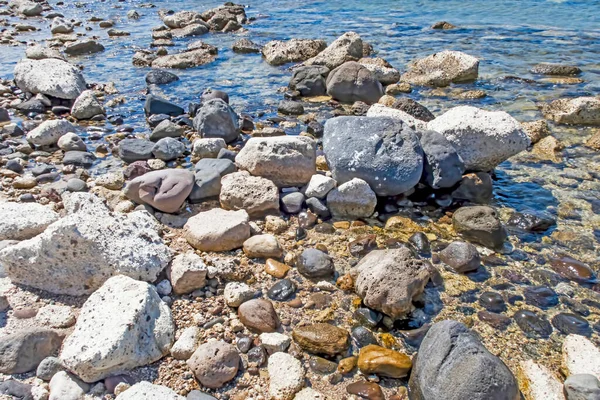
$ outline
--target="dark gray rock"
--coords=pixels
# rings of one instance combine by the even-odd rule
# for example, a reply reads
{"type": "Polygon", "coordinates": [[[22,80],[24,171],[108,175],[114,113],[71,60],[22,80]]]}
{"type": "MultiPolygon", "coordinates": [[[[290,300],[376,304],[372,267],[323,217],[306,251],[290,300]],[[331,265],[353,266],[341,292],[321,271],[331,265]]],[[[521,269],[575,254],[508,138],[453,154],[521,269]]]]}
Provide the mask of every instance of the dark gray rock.
{"type": "Polygon", "coordinates": [[[198,161],[195,165],[195,171],[202,171],[213,170],[218,172],[222,176],[232,173],[237,171],[237,167],[231,160],[225,159],[219,159],[205,158],[198,161]]]}
{"type": "Polygon", "coordinates": [[[279,301],[286,301],[294,294],[296,290],[296,286],[291,280],[287,279],[281,279],[276,282],[267,292],[267,296],[272,300],[279,301]]]}
{"type": "Polygon", "coordinates": [[[477,172],[475,173],[470,173],[463,176],[457,188],[452,193],[452,197],[459,200],[463,200],[478,204],[484,204],[489,203],[493,195],[493,183],[489,174],[485,172],[477,172]]]}
{"type": "Polygon", "coordinates": [[[523,309],[516,312],[513,317],[520,329],[529,337],[539,337],[546,338],[550,336],[553,330],[552,326],[548,320],[544,317],[539,315],[532,311],[523,309]]]}
{"type": "Polygon", "coordinates": [[[413,367],[409,382],[409,390],[413,400],[461,400],[465,399],[476,400],[519,400],[520,394],[515,377],[505,364],[485,348],[476,335],[469,330],[466,326],[458,322],[449,320],[435,323],[429,330],[422,342],[417,356],[413,363],[413,367]]]}
{"type": "Polygon", "coordinates": [[[8,395],[10,399],[21,400],[33,400],[34,398],[31,392],[32,388],[32,385],[26,384],[19,381],[11,379],[0,383],[0,395],[8,395]]]}
{"type": "Polygon", "coordinates": [[[329,255],[319,250],[310,248],[304,250],[297,258],[295,264],[299,273],[308,278],[323,278],[332,276],[334,272],[334,266],[333,261],[329,255]]]}
{"type": "Polygon", "coordinates": [[[169,161],[173,160],[177,158],[183,154],[185,150],[185,145],[181,142],[174,138],[170,137],[166,137],[159,140],[153,147],[152,152],[156,158],[165,161],[169,161]]]}
{"type": "Polygon", "coordinates": [[[208,88],[202,93],[201,98],[201,103],[205,103],[211,100],[216,99],[220,99],[224,101],[225,103],[229,104],[229,97],[227,93],[223,91],[210,88],[208,88]]]}
{"type": "Polygon", "coordinates": [[[302,210],[302,206],[304,202],[305,197],[302,193],[298,192],[291,192],[293,193],[288,193],[281,196],[281,207],[283,211],[290,214],[294,214],[298,213],[302,210]]]}
{"type": "Polygon", "coordinates": [[[128,163],[132,163],[136,161],[152,159],[153,155],[152,151],[154,147],[155,143],[148,140],[140,139],[124,139],[119,143],[118,150],[118,156],[124,161],[128,163]]]}
{"type": "Polygon", "coordinates": [[[3,337],[0,343],[0,372],[7,374],[15,374],[27,372],[34,370],[44,358],[54,354],[60,347],[62,343],[63,337],[55,331],[42,328],[29,328],[28,330],[16,332],[3,337]]]}
{"type": "Polygon", "coordinates": [[[198,390],[193,390],[187,394],[186,400],[217,400],[216,398],[210,395],[205,393],[198,390]]]}
{"type": "Polygon", "coordinates": [[[414,100],[407,97],[402,98],[398,99],[393,103],[391,107],[405,112],[417,119],[428,122],[435,119],[435,115],[429,111],[426,107],[419,103],[414,100]]]}
{"type": "Polygon", "coordinates": [[[18,173],[22,173],[23,171],[23,167],[20,162],[16,159],[11,159],[13,160],[8,160],[5,166],[5,168],[14,172],[18,173]]]}
{"type": "Polygon", "coordinates": [[[492,249],[501,249],[507,237],[506,230],[500,221],[494,209],[487,206],[471,206],[459,208],[453,215],[453,225],[456,232],[469,241],[480,244],[492,249]]]}
{"type": "Polygon", "coordinates": [[[0,123],[4,123],[10,121],[10,116],[8,112],[5,108],[0,107],[0,123]]]}
{"type": "Polygon", "coordinates": [[[457,273],[464,273],[478,269],[481,262],[480,256],[475,246],[469,243],[458,241],[454,241],[440,252],[438,254],[441,260],[457,273]]]}
{"type": "Polygon", "coordinates": [[[71,178],[67,183],[67,190],[71,192],[82,192],[87,190],[87,186],[86,182],[78,178],[71,178]]]}
{"type": "Polygon", "coordinates": [[[195,166],[195,183],[191,193],[188,199],[191,203],[196,203],[219,196],[221,189],[221,177],[230,173],[236,172],[237,168],[231,160],[225,159],[215,159],[205,158],[197,162],[195,166]]]}
{"type": "Polygon", "coordinates": [[[161,85],[171,83],[175,81],[179,80],[179,78],[176,74],[163,70],[158,69],[154,69],[147,73],[145,80],[147,84],[152,84],[161,85]]]}
{"type": "Polygon", "coordinates": [[[83,151],[78,151],[74,150],[72,151],[68,151],[64,154],[63,161],[63,165],[73,165],[81,167],[87,168],[91,167],[96,159],[94,154],[83,151]]]}
{"type": "Polygon", "coordinates": [[[8,124],[1,128],[2,133],[7,134],[12,137],[16,137],[24,135],[23,129],[18,125],[16,124],[8,124]]]}
{"type": "Polygon", "coordinates": [[[326,78],[330,71],[326,66],[304,66],[295,69],[291,80],[288,87],[292,90],[297,90],[301,95],[306,97],[315,96],[322,96],[327,94],[326,78]]]}
{"type": "Polygon", "coordinates": [[[32,168],[31,171],[33,176],[37,176],[51,172],[54,168],[54,166],[49,164],[39,164],[32,168]]]}
{"type": "Polygon", "coordinates": [[[171,116],[178,116],[184,114],[184,109],[177,105],[165,99],[152,94],[147,95],[144,109],[147,116],[155,114],[165,114],[171,116]]]}
{"type": "Polygon", "coordinates": [[[237,140],[240,131],[238,122],[239,118],[235,112],[226,102],[219,98],[214,98],[204,103],[198,112],[193,123],[194,127],[201,136],[205,138],[221,138],[229,143],[237,140]]]}
{"type": "Polygon", "coordinates": [[[367,182],[373,191],[380,196],[392,196],[406,192],[414,187],[421,179],[423,168],[423,151],[415,132],[400,120],[383,117],[337,117],[328,120],[325,125],[323,141],[323,149],[327,158],[327,162],[335,180],[340,184],[347,182],[355,178],[359,178],[367,182]]]}
{"type": "Polygon", "coordinates": [[[600,382],[597,377],[591,374],[576,374],[568,377],[564,383],[564,392],[567,400],[600,400],[600,382]]]}
{"type": "Polygon", "coordinates": [[[308,209],[313,213],[317,215],[321,218],[327,218],[331,216],[330,212],[326,205],[319,199],[315,197],[307,198],[305,202],[308,209]]]}
{"type": "Polygon", "coordinates": [[[45,112],[46,106],[39,100],[35,98],[32,98],[14,107],[19,111],[24,114],[34,113],[41,114],[45,112]]]}
{"type": "Polygon", "coordinates": [[[370,70],[357,62],[350,61],[343,64],[331,71],[326,80],[327,92],[333,98],[344,103],[352,103],[359,101],[369,104],[377,103],[384,93],[382,86],[370,70]]]}
{"type": "Polygon", "coordinates": [[[37,368],[36,372],[36,376],[41,379],[45,381],[50,381],[57,372],[65,370],[60,361],[57,357],[51,357],[47,357],[41,361],[37,368]]]}
{"type": "Polygon", "coordinates": [[[165,119],[158,124],[153,130],[150,136],[150,141],[157,141],[163,138],[170,137],[174,138],[181,137],[184,132],[184,128],[173,122],[167,119],[165,119]]]}
{"type": "Polygon", "coordinates": [[[441,188],[450,188],[460,181],[465,170],[464,163],[450,142],[442,135],[434,131],[426,131],[421,134],[420,142],[425,156],[425,161],[422,180],[431,187],[436,189],[441,188]]]}
{"type": "Polygon", "coordinates": [[[217,156],[218,159],[227,159],[232,161],[233,162],[235,161],[235,157],[239,154],[231,150],[225,148],[221,148],[217,156]]]}
{"type": "Polygon", "coordinates": [[[290,100],[284,100],[279,103],[278,108],[278,112],[282,114],[291,115],[300,115],[304,113],[304,108],[302,104],[298,102],[290,100]]]}

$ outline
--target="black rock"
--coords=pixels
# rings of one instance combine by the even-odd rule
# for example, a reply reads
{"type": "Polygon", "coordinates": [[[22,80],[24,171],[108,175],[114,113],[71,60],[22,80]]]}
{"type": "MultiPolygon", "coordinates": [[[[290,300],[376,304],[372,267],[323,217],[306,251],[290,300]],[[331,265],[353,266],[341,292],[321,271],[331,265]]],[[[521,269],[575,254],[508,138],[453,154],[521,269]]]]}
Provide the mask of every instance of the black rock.
{"type": "Polygon", "coordinates": [[[184,114],[184,109],[177,105],[165,99],[152,94],[147,95],[144,109],[147,116],[155,114],[166,114],[170,116],[176,116],[184,114]]]}
{"type": "Polygon", "coordinates": [[[278,281],[268,290],[267,295],[270,299],[278,301],[285,301],[291,297],[295,293],[296,289],[296,285],[292,281],[288,279],[283,279],[278,281]]]}
{"type": "Polygon", "coordinates": [[[64,115],[70,113],[70,108],[65,106],[53,106],[51,110],[53,114],[54,114],[58,116],[64,115]]]}
{"type": "Polygon", "coordinates": [[[377,345],[378,343],[373,333],[363,326],[359,326],[352,329],[351,334],[352,342],[357,348],[361,348],[373,344],[377,345]]]}
{"type": "Polygon", "coordinates": [[[524,231],[537,232],[541,232],[545,231],[556,224],[556,219],[549,215],[545,214],[530,212],[526,212],[522,213],[513,213],[507,222],[507,226],[515,227],[524,231]]]}
{"type": "Polygon", "coordinates": [[[353,314],[353,317],[359,324],[371,329],[378,325],[383,318],[382,314],[370,309],[366,308],[357,308],[353,314]]]}
{"type": "Polygon", "coordinates": [[[431,253],[431,247],[430,242],[426,235],[422,232],[417,232],[410,236],[408,240],[409,244],[411,244],[418,254],[423,255],[427,255],[431,253]]]}
{"type": "Polygon", "coordinates": [[[479,304],[487,310],[489,311],[498,313],[506,310],[506,306],[503,297],[499,293],[487,291],[480,295],[479,300],[479,304]]]}
{"type": "Polygon", "coordinates": [[[308,278],[319,278],[330,277],[334,272],[334,266],[331,257],[322,251],[315,249],[306,249],[296,258],[296,267],[299,273],[308,278]]]}
{"type": "Polygon", "coordinates": [[[524,296],[527,304],[533,305],[541,308],[545,308],[552,307],[558,304],[558,296],[554,290],[546,286],[532,286],[524,289],[524,296]]]}
{"type": "Polygon", "coordinates": [[[223,91],[211,89],[212,88],[208,88],[202,93],[201,98],[201,102],[204,103],[208,102],[209,100],[216,99],[220,99],[224,101],[225,103],[229,104],[229,97],[227,93],[223,91]]]}
{"type": "Polygon", "coordinates": [[[164,70],[154,69],[147,73],[145,80],[147,84],[154,84],[158,85],[167,84],[179,80],[178,76],[170,72],[164,70]]]}
{"type": "Polygon", "coordinates": [[[64,154],[63,161],[63,165],[73,165],[81,167],[87,168],[91,167],[96,159],[96,157],[91,153],[86,152],[82,151],[68,151],[64,154]]]}
{"type": "Polygon", "coordinates": [[[124,139],[119,143],[118,148],[118,155],[124,162],[130,163],[141,160],[147,160],[153,158],[153,154],[152,151],[155,144],[149,140],[139,139],[124,139]]]}
{"type": "Polygon", "coordinates": [[[518,310],[513,316],[514,320],[524,333],[532,337],[540,337],[545,338],[549,337],[553,330],[552,326],[548,320],[534,312],[527,310],[518,310]]]}
{"type": "Polygon", "coordinates": [[[38,184],[54,182],[58,179],[60,178],[60,174],[57,172],[51,172],[36,176],[36,181],[38,184]]]}
{"type": "Polygon", "coordinates": [[[415,101],[407,97],[402,98],[398,99],[393,103],[391,107],[405,112],[417,119],[428,122],[434,119],[435,115],[429,111],[426,107],[415,101]]]}
{"type": "Polygon", "coordinates": [[[405,343],[410,346],[417,348],[420,346],[422,341],[427,333],[431,327],[431,324],[427,323],[422,326],[416,329],[406,330],[400,330],[399,333],[402,336],[405,343]]]}
{"type": "Polygon", "coordinates": [[[584,316],[586,316],[590,315],[590,309],[585,305],[580,302],[570,298],[566,296],[560,296],[560,301],[564,304],[572,311],[577,314],[584,316]]]}
{"type": "Polygon", "coordinates": [[[284,100],[279,103],[278,108],[278,112],[283,114],[290,115],[300,115],[304,113],[304,108],[302,104],[298,102],[289,100],[284,100]]]}
{"type": "Polygon", "coordinates": [[[552,318],[552,325],[558,330],[562,333],[566,335],[571,334],[575,334],[585,336],[591,335],[591,329],[589,324],[587,320],[577,315],[568,313],[559,313],[552,318]]]}

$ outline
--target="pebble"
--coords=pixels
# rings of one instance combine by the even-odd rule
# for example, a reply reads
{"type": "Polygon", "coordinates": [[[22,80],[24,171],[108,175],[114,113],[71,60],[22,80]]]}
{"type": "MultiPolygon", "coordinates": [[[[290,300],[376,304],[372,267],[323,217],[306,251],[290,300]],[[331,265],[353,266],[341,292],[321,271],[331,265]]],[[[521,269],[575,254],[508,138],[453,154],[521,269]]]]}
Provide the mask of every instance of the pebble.
{"type": "Polygon", "coordinates": [[[290,268],[289,266],[285,264],[275,260],[271,258],[266,260],[265,267],[265,272],[270,275],[276,278],[280,279],[285,277],[290,268]]]}
{"type": "Polygon", "coordinates": [[[280,320],[271,302],[264,299],[255,299],[242,303],[238,309],[238,316],[241,322],[249,329],[260,333],[267,332],[275,332],[280,325],[280,320]]]}
{"type": "Polygon", "coordinates": [[[487,291],[480,295],[479,300],[479,304],[487,310],[493,312],[502,312],[506,310],[506,306],[503,297],[499,293],[487,291]]]}
{"type": "Polygon", "coordinates": [[[204,386],[210,388],[219,388],[231,380],[236,376],[240,363],[240,357],[235,347],[230,344],[223,341],[217,341],[215,340],[202,344],[193,354],[187,363],[197,379],[204,386]]]}
{"type": "Polygon", "coordinates": [[[296,286],[291,280],[287,279],[282,279],[274,284],[268,291],[267,295],[271,300],[280,301],[285,301],[289,299],[296,291],[296,286]]]}
{"type": "Polygon", "coordinates": [[[305,249],[296,260],[296,267],[299,273],[308,278],[314,279],[315,278],[323,278],[331,276],[333,274],[334,270],[333,262],[330,256],[320,250],[314,249],[305,249]]]}
{"type": "Polygon", "coordinates": [[[248,362],[254,364],[259,367],[263,366],[266,363],[267,359],[267,353],[264,347],[265,346],[260,345],[255,347],[254,347],[248,351],[248,362]]]}
{"type": "Polygon", "coordinates": [[[359,398],[371,400],[385,400],[384,394],[380,386],[373,382],[364,381],[360,381],[348,385],[346,388],[347,393],[358,396],[359,398]]]}
{"type": "Polygon", "coordinates": [[[477,315],[480,320],[497,329],[502,330],[506,329],[511,323],[511,319],[508,317],[501,314],[496,313],[487,311],[480,311],[477,315]]]}
{"type": "Polygon", "coordinates": [[[357,308],[353,314],[354,319],[360,324],[368,328],[373,328],[379,324],[383,318],[382,314],[367,308],[357,308]]]}
{"type": "Polygon", "coordinates": [[[558,330],[564,334],[575,334],[585,336],[591,335],[591,329],[588,321],[581,317],[577,315],[568,313],[559,313],[552,318],[552,325],[558,330]]]}
{"type": "Polygon", "coordinates": [[[402,378],[407,376],[412,366],[412,361],[407,355],[399,352],[376,345],[369,345],[360,349],[358,360],[358,369],[364,374],[376,374],[380,376],[395,378],[402,378]]]}
{"type": "Polygon", "coordinates": [[[271,333],[264,333],[260,334],[259,338],[263,347],[264,347],[268,354],[272,354],[278,352],[285,352],[290,345],[291,341],[290,337],[284,334],[275,332],[271,333]]]}
{"type": "Polygon", "coordinates": [[[550,258],[549,263],[553,270],[564,278],[580,283],[596,283],[596,276],[593,270],[586,264],[567,256],[556,258],[550,258]]]}
{"type": "Polygon", "coordinates": [[[533,305],[541,308],[545,308],[552,307],[558,304],[558,297],[555,291],[550,288],[546,286],[534,286],[525,288],[524,293],[525,299],[527,304],[533,305]]]}
{"type": "Polygon", "coordinates": [[[373,333],[363,326],[359,326],[352,329],[351,334],[353,344],[357,347],[360,348],[373,344],[378,344],[378,343],[373,333]]]}
{"type": "Polygon", "coordinates": [[[295,342],[305,351],[315,354],[325,354],[333,356],[346,350],[349,346],[349,336],[347,331],[343,329],[327,323],[317,323],[294,328],[292,335],[295,342]]]}
{"type": "Polygon", "coordinates": [[[552,326],[548,320],[540,316],[536,313],[528,310],[520,310],[515,313],[513,317],[518,326],[520,327],[523,332],[534,337],[549,337],[552,332],[552,326]]]}
{"type": "Polygon", "coordinates": [[[238,282],[230,282],[226,284],[224,291],[224,295],[225,303],[230,307],[239,307],[243,303],[250,300],[254,297],[255,291],[248,286],[247,284],[238,282]]]}

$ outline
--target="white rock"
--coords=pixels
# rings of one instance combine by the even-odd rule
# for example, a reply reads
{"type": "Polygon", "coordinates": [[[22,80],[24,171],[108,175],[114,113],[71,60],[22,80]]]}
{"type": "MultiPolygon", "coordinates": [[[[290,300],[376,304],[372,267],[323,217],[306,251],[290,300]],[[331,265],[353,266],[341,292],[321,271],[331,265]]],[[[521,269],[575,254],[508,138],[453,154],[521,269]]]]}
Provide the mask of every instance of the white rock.
{"type": "Polygon", "coordinates": [[[382,85],[386,85],[393,84],[398,82],[400,78],[400,73],[397,69],[390,67],[383,66],[378,64],[359,61],[359,63],[372,72],[375,77],[382,85]]]}
{"type": "Polygon", "coordinates": [[[15,67],[14,74],[15,82],[20,89],[35,94],[40,93],[63,99],[76,99],[86,88],[86,83],[79,69],[65,61],[52,58],[37,60],[26,59],[19,61],[15,67]]]}
{"type": "Polygon", "coordinates": [[[355,61],[363,57],[363,42],[360,36],[354,32],[347,32],[338,38],[325,49],[316,56],[304,62],[303,65],[323,65],[332,70],[348,61],[355,61]]]}
{"type": "Polygon", "coordinates": [[[59,148],[64,151],[87,151],[87,147],[81,138],[75,133],[71,132],[67,132],[67,133],[63,135],[59,138],[57,143],[59,148]]]}
{"type": "Polygon", "coordinates": [[[239,307],[243,303],[253,298],[255,291],[250,288],[247,284],[239,282],[230,282],[226,284],[224,291],[224,298],[227,305],[231,307],[239,307]]]}
{"type": "Polygon", "coordinates": [[[185,400],[185,397],[179,395],[172,390],[164,386],[156,385],[146,381],[142,381],[134,385],[116,397],[116,400],[185,400]]]}
{"type": "Polygon", "coordinates": [[[220,150],[227,147],[224,139],[220,138],[203,138],[194,140],[192,147],[192,157],[195,161],[197,159],[210,158],[215,158],[219,155],[220,150]]]}
{"type": "Polygon", "coordinates": [[[407,124],[407,125],[413,129],[420,135],[419,131],[427,129],[427,122],[420,120],[405,112],[404,111],[385,106],[382,104],[373,104],[367,112],[366,117],[388,117],[400,120],[407,124]]]}
{"type": "Polygon", "coordinates": [[[563,363],[564,368],[570,375],[583,374],[590,374],[594,375],[600,379],[600,349],[589,340],[583,336],[571,334],[566,337],[562,347],[563,363]]]}
{"type": "Polygon", "coordinates": [[[92,294],[84,304],[73,333],[65,340],[60,357],[62,364],[86,382],[94,382],[109,376],[122,373],[136,367],[146,365],[158,360],[168,353],[174,341],[174,325],[169,307],[162,301],[152,285],[123,276],[115,276],[106,281],[102,287],[92,294]]]}
{"type": "Polygon", "coordinates": [[[39,310],[35,317],[36,321],[43,326],[48,326],[54,328],[66,328],[75,324],[76,319],[72,309],[68,306],[52,305],[46,305],[39,310]]]}
{"type": "Polygon", "coordinates": [[[520,124],[506,112],[500,111],[491,112],[469,106],[460,106],[451,109],[428,123],[427,128],[438,132],[445,136],[455,148],[458,154],[463,159],[466,170],[477,171],[490,171],[502,162],[524,150],[529,146],[530,140],[520,124]]]}
{"type": "Polygon", "coordinates": [[[409,65],[409,71],[402,75],[401,80],[416,85],[446,86],[452,83],[470,82],[476,80],[478,76],[479,59],[459,51],[449,51],[445,50],[415,61],[409,65]]]}
{"type": "Polygon", "coordinates": [[[289,346],[291,342],[291,338],[287,335],[276,332],[268,333],[260,333],[259,339],[266,350],[268,354],[273,354],[279,352],[285,352],[289,346]]]}
{"type": "Polygon", "coordinates": [[[38,127],[27,133],[27,141],[32,144],[38,146],[50,146],[56,144],[62,136],[70,132],[75,132],[75,128],[68,120],[49,120],[41,123],[38,127]]]}
{"type": "Polygon", "coordinates": [[[90,386],[78,379],[74,376],[64,371],[58,371],[52,378],[49,384],[50,392],[49,400],[83,400],[85,394],[89,389],[90,386]]]}
{"type": "Polygon", "coordinates": [[[523,378],[527,381],[527,398],[531,400],[565,400],[562,383],[555,377],[549,369],[544,366],[537,364],[532,360],[527,360],[520,363],[521,370],[523,374],[523,378]]]}
{"type": "Polygon", "coordinates": [[[542,106],[542,111],[545,117],[561,124],[586,125],[600,125],[600,98],[591,97],[581,97],[566,99],[559,99],[542,106]]]}
{"type": "Polygon", "coordinates": [[[368,217],[372,215],[375,210],[377,199],[376,195],[365,181],[358,178],[354,178],[329,192],[327,196],[327,204],[330,211],[335,217],[346,218],[353,218],[368,217]]]}
{"type": "Polygon", "coordinates": [[[179,338],[174,344],[170,351],[173,358],[181,360],[185,360],[189,359],[196,349],[201,336],[199,327],[192,326],[185,329],[181,334],[179,338]]]}
{"type": "Polygon", "coordinates": [[[244,241],[250,237],[250,232],[249,217],[247,212],[243,210],[233,211],[227,211],[219,208],[215,208],[209,211],[202,212],[191,218],[188,221],[184,226],[185,236],[188,242],[195,248],[202,251],[229,251],[241,247],[244,241]]]}
{"type": "Polygon", "coordinates": [[[78,96],[73,104],[71,111],[71,115],[79,120],[91,119],[93,117],[97,115],[105,115],[106,113],[105,109],[97,98],[92,90],[85,90],[78,96]]]}
{"type": "Polygon", "coordinates": [[[59,219],[59,215],[49,207],[36,203],[26,203],[0,202],[0,240],[22,240],[29,239],[41,233],[52,223],[59,219]]]}
{"type": "Polygon", "coordinates": [[[304,385],[305,373],[301,362],[288,353],[278,352],[271,355],[268,360],[269,386],[269,394],[273,400],[289,400],[293,399],[295,395],[304,385]]]}
{"type": "Polygon", "coordinates": [[[327,398],[326,396],[321,393],[316,391],[316,390],[307,387],[298,392],[294,398],[294,400],[326,400],[327,398]]]}
{"type": "Polygon", "coordinates": [[[34,384],[31,389],[32,400],[48,400],[49,398],[49,392],[45,387],[39,386],[35,386],[34,384]]]}
{"type": "Polygon", "coordinates": [[[201,258],[192,251],[188,251],[188,252],[178,255],[174,258],[169,272],[169,278],[176,294],[185,294],[190,293],[197,289],[204,287],[206,283],[207,267],[201,258]]]}
{"type": "Polygon", "coordinates": [[[147,281],[155,281],[158,275],[168,264],[171,258],[171,250],[164,243],[158,232],[161,227],[152,216],[145,211],[136,211],[129,214],[112,214],[99,197],[89,193],[74,193],[63,197],[63,202],[69,215],[49,225],[45,231],[37,236],[1,250],[0,254],[6,273],[14,283],[20,283],[58,294],[79,295],[88,294],[100,287],[109,277],[120,274],[147,281]]]}
{"type": "Polygon", "coordinates": [[[333,178],[324,175],[318,174],[314,174],[311,178],[307,186],[305,191],[305,195],[307,198],[314,197],[321,199],[324,199],[329,192],[336,187],[337,183],[333,178]]]}

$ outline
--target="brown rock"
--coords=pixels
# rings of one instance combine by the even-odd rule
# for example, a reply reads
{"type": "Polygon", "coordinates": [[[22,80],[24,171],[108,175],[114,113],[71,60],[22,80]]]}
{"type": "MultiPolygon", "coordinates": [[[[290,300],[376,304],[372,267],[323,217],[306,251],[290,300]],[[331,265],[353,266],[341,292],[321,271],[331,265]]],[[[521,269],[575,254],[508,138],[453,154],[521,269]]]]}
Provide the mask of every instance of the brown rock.
{"type": "Polygon", "coordinates": [[[237,373],[240,362],[240,357],[235,347],[232,345],[223,341],[210,341],[198,347],[187,363],[195,376],[203,386],[210,388],[218,388],[234,378],[237,373]]]}
{"type": "Polygon", "coordinates": [[[362,348],[359,353],[358,364],[358,368],[365,374],[376,374],[393,378],[402,378],[407,376],[412,366],[412,360],[405,354],[375,345],[369,345],[362,348]]]}
{"type": "Polygon", "coordinates": [[[551,132],[550,131],[546,120],[538,120],[530,122],[523,122],[522,125],[525,132],[529,137],[533,145],[545,137],[550,136],[551,132]]]}
{"type": "Polygon", "coordinates": [[[265,267],[265,272],[273,277],[281,279],[285,277],[290,268],[289,266],[285,264],[275,260],[271,258],[266,260],[265,267]]]}
{"type": "Polygon", "coordinates": [[[267,332],[275,332],[280,325],[280,320],[271,302],[264,299],[254,299],[246,302],[242,303],[238,309],[238,316],[240,320],[249,330],[260,333],[267,332]]]}
{"type": "Polygon", "coordinates": [[[598,131],[591,137],[586,141],[585,145],[590,148],[600,151],[600,131],[598,131]]]}
{"type": "Polygon", "coordinates": [[[360,398],[371,400],[386,400],[382,390],[380,386],[373,382],[364,381],[360,381],[351,384],[346,387],[346,391],[350,394],[356,395],[360,398]]]}
{"type": "Polygon", "coordinates": [[[347,374],[351,373],[354,369],[356,367],[358,358],[354,356],[353,356],[342,359],[339,363],[338,366],[338,371],[343,374],[347,374]]]}
{"type": "Polygon", "coordinates": [[[243,252],[250,258],[279,258],[283,255],[283,251],[277,239],[274,235],[266,234],[261,235],[255,235],[246,240],[243,244],[243,252]]]}
{"type": "Polygon", "coordinates": [[[333,356],[346,350],[349,346],[349,336],[347,331],[332,325],[325,323],[319,323],[300,327],[293,330],[292,337],[300,347],[306,351],[317,354],[325,354],[333,356]]]}

